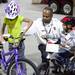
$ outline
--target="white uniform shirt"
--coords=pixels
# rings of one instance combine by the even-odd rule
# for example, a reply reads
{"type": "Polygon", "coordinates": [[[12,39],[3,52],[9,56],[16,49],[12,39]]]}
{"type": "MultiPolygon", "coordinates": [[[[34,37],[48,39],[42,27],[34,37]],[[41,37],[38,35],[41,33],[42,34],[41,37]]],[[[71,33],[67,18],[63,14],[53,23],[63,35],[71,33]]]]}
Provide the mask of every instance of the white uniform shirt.
{"type": "Polygon", "coordinates": [[[44,35],[46,35],[48,32],[49,36],[53,37],[54,38],[49,38],[50,41],[54,43],[57,42],[58,38],[59,38],[61,33],[63,30],[62,24],[58,19],[54,18],[52,18],[51,22],[48,24],[47,24],[44,26],[42,22],[42,18],[39,18],[33,22],[33,24],[29,30],[30,35],[31,34],[34,34],[35,33],[39,41],[39,43],[41,43],[46,44],[46,40],[44,38],[43,40],[41,36],[44,35]],[[50,32],[49,33],[49,31],[50,31],[50,32]]]}

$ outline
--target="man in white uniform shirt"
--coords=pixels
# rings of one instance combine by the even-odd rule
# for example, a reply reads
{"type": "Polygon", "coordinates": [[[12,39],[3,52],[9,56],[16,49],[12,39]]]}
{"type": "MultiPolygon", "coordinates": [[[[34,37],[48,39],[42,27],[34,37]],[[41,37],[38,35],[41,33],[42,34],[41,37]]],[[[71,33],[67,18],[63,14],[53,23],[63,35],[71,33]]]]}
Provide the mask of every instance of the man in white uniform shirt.
{"type": "Polygon", "coordinates": [[[39,19],[35,20],[31,28],[30,28],[32,33],[35,33],[36,34],[39,41],[38,49],[41,51],[42,62],[46,62],[48,64],[45,66],[45,70],[47,66],[48,67],[49,62],[48,61],[46,57],[47,57],[46,46],[48,39],[49,41],[49,43],[53,43],[57,44],[58,43],[59,45],[60,42],[59,37],[60,39],[60,35],[63,30],[62,24],[58,19],[54,18],[53,17],[53,12],[51,8],[47,7],[46,7],[43,9],[42,18],[37,18],[39,19]]]}

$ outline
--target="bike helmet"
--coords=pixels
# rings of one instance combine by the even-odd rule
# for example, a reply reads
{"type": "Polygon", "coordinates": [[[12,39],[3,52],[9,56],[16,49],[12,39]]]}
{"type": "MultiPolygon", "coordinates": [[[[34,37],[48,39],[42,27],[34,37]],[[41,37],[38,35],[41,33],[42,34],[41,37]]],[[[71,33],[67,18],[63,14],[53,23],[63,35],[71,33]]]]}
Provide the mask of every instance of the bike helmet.
{"type": "Polygon", "coordinates": [[[65,17],[60,21],[66,25],[72,25],[73,24],[72,19],[73,18],[68,16],[66,17],[65,17]]]}
{"type": "Polygon", "coordinates": [[[18,5],[15,1],[11,1],[7,6],[5,9],[6,17],[9,19],[13,19],[17,17],[19,13],[19,9],[18,5]]]}

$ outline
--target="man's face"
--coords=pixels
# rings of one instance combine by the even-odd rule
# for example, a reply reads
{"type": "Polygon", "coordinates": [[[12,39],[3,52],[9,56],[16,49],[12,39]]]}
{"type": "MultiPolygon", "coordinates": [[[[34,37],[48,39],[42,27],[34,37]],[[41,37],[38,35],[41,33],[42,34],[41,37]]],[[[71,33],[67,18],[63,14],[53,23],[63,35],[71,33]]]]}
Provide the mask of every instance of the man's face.
{"type": "Polygon", "coordinates": [[[44,11],[43,9],[43,22],[46,23],[50,23],[51,20],[53,15],[52,14],[50,11],[45,9],[44,11]]]}

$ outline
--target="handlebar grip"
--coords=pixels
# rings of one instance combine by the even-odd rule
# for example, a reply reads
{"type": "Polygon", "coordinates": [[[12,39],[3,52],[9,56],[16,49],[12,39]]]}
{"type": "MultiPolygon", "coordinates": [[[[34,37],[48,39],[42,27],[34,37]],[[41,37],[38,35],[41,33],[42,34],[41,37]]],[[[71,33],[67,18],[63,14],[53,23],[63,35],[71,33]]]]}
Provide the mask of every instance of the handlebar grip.
{"type": "Polygon", "coordinates": [[[1,36],[5,37],[9,37],[8,38],[12,35],[8,34],[4,34],[1,36]]]}

